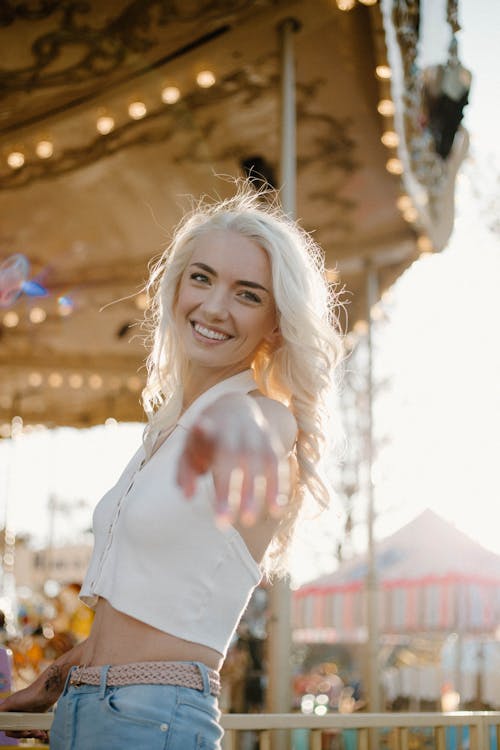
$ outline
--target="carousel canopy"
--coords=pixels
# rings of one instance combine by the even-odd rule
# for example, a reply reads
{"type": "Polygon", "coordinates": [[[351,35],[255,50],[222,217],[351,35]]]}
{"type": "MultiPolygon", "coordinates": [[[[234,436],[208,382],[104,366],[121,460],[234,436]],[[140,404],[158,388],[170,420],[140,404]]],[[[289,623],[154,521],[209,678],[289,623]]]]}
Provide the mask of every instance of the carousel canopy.
{"type": "MultiPolygon", "coordinates": [[[[382,634],[415,633],[444,633],[456,631],[463,633],[495,633],[500,617],[500,556],[487,550],[428,509],[401,529],[376,545],[376,565],[379,582],[379,602],[380,630],[382,634]]],[[[337,571],[304,585],[294,593],[293,612],[293,626],[296,640],[315,641],[366,641],[365,581],[367,572],[367,559],[364,554],[342,564],[337,571]]]]}
{"type": "Polygon", "coordinates": [[[261,0],[168,2],[164,1],[61,2],[3,3],[0,10],[1,79],[0,248],[0,420],[4,437],[14,416],[28,423],[85,426],[113,417],[120,420],[141,420],[140,392],[145,380],[145,350],[138,321],[146,301],[141,291],[148,274],[148,262],[167,244],[172,228],[189,204],[188,195],[229,195],[235,187],[227,177],[243,176],[252,167],[277,188],[280,182],[280,29],[285,19],[293,19],[296,68],[298,217],[324,248],[331,275],[346,290],[347,327],[363,319],[366,266],[375,267],[382,291],[423,251],[441,250],[451,230],[454,175],[464,150],[465,135],[459,130],[450,154],[439,155],[420,115],[424,100],[415,57],[419,35],[418,12],[409,10],[404,20],[390,5],[339,1],[261,0]]]}

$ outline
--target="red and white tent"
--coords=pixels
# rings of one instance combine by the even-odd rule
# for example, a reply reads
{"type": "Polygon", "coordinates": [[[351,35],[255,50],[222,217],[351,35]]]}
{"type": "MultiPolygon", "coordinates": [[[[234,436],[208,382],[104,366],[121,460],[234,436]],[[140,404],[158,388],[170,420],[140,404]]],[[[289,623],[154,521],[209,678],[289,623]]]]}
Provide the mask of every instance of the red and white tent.
{"type": "MultiPolygon", "coordinates": [[[[379,583],[379,621],[381,634],[441,633],[458,632],[465,634],[494,634],[500,623],[500,556],[484,548],[430,510],[426,511],[377,545],[376,560],[379,583]]],[[[357,556],[344,564],[336,571],[304,585],[294,593],[292,615],[293,639],[299,642],[364,642],[367,637],[365,596],[365,581],[367,570],[367,556],[357,556]]]]}

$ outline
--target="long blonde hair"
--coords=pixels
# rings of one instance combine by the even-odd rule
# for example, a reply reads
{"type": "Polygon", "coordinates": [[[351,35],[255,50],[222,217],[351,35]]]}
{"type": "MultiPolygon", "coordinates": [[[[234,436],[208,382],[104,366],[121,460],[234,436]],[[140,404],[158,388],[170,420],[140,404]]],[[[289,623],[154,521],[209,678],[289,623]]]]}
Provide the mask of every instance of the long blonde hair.
{"type": "Polygon", "coordinates": [[[286,404],[294,415],[299,428],[295,451],[297,466],[295,491],[268,555],[269,567],[276,569],[281,565],[303,498],[309,492],[323,508],[329,503],[329,488],[320,467],[331,430],[330,397],[335,388],[335,368],[341,358],[342,344],[336,313],[338,304],[335,292],[325,278],[323,253],[310,235],[281,211],[276,203],[265,202],[249,183],[241,183],[234,197],[213,203],[204,198],[177,226],[171,243],[152,270],[148,286],[151,302],[146,318],[151,335],[151,350],[147,361],[148,377],[142,400],[150,423],[145,432],[146,451],[150,448],[157,431],[174,425],[182,409],[184,361],[176,336],[173,314],[179,282],[192,254],[194,241],[208,232],[217,229],[232,230],[253,241],[267,252],[271,265],[274,298],[277,310],[281,335],[276,347],[262,346],[252,365],[257,385],[263,394],[286,404]]]}

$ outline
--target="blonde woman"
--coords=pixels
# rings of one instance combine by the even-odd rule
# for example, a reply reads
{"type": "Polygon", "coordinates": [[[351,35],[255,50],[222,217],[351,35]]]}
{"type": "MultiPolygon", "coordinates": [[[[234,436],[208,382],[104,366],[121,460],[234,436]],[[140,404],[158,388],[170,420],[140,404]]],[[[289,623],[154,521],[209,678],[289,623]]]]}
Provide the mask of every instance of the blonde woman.
{"type": "Polygon", "coordinates": [[[94,515],[95,550],[80,595],[96,612],[90,637],[59,659],[29,687],[7,698],[2,710],[41,711],[57,704],[50,740],[53,750],[111,750],[125,746],[185,750],[189,748],[218,749],[222,733],[218,720],[219,670],[247,601],[265,571],[280,570],[303,497],[309,493],[325,506],[329,496],[319,470],[328,415],[326,407],[340,350],[331,294],[325,279],[321,253],[309,235],[244,185],[231,200],[201,205],[181,222],[167,251],[153,271],[149,287],[152,303],[148,318],[153,334],[144,402],[148,420],[144,441],[116,484],[97,505],[94,515]]]}

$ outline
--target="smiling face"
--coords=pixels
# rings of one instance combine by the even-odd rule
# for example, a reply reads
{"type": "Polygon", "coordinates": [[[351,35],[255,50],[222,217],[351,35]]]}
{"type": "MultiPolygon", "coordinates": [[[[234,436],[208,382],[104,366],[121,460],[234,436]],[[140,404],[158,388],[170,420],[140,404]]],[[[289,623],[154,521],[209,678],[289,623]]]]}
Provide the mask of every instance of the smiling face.
{"type": "Polygon", "coordinates": [[[272,277],[270,263],[267,253],[253,241],[232,230],[214,229],[196,239],[193,244],[193,253],[179,283],[175,307],[175,321],[180,342],[189,363],[191,372],[205,373],[211,381],[235,374],[249,367],[263,342],[273,343],[277,337],[277,320],[272,288],[272,277]]]}

